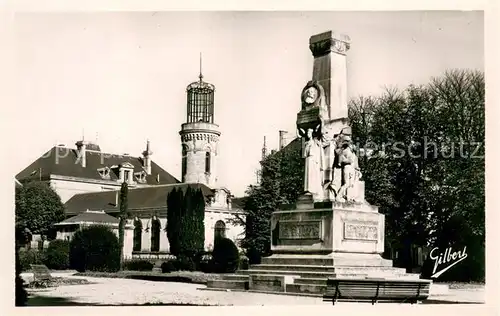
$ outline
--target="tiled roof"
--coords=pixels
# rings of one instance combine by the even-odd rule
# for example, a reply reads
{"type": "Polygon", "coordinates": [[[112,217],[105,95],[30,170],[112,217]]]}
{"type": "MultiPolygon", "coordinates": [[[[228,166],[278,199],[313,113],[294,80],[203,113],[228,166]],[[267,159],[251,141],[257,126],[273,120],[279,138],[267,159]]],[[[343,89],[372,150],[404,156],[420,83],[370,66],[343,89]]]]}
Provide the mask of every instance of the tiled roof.
{"type": "MultiPolygon", "coordinates": [[[[30,180],[48,180],[50,175],[55,175],[99,180],[103,180],[97,169],[107,167],[112,168],[110,172],[110,180],[117,181],[119,178],[118,170],[111,167],[118,166],[125,163],[130,163],[134,168],[134,172],[139,172],[143,170],[142,158],[130,156],[104,153],[97,150],[86,150],[86,167],[84,167],[77,161],[78,157],[76,149],[56,146],[51,149],[26,168],[16,175],[16,179],[21,181],[30,180]]],[[[159,166],[155,163],[151,161],[151,175],[147,175],[145,184],[153,185],[170,184],[180,183],[180,181],[159,166]]],[[[97,145],[91,148],[98,149],[97,145]]]]}
{"type": "MultiPolygon", "coordinates": [[[[130,189],[128,195],[128,205],[129,209],[142,209],[166,207],[166,201],[169,192],[176,188],[180,188],[185,190],[189,187],[201,189],[203,194],[207,197],[213,195],[213,191],[204,184],[176,184],[172,185],[163,185],[130,189]]],[[[119,210],[117,203],[119,196],[119,191],[103,191],[99,192],[85,193],[75,195],[65,203],[66,215],[78,214],[90,210],[99,211],[103,210],[109,213],[118,212],[119,210]]]]}
{"type": "Polygon", "coordinates": [[[86,212],[81,213],[77,215],[66,219],[59,223],[54,225],[62,225],[82,223],[91,223],[114,224],[119,224],[119,220],[116,218],[103,212],[86,212]]]}
{"type": "Polygon", "coordinates": [[[246,201],[247,197],[241,197],[237,198],[232,198],[231,200],[231,204],[233,209],[240,209],[240,210],[244,209],[245,203],[245,199],[246,201]]]}

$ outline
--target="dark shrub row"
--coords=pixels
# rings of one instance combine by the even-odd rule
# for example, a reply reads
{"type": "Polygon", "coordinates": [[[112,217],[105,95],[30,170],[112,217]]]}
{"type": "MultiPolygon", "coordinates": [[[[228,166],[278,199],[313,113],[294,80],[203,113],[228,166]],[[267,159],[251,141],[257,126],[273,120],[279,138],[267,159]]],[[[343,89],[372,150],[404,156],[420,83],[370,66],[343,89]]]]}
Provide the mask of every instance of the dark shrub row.
{"type": "Polygon", "coordinates": [[[132,259],[134,260],[126,261],[124,263],[124,268],[125,270],[136,271],[150,271],[153,269],[154,265],[153,263],[147,260],[137,259],[132,259]]]}
{"type": "MultiPolygon", "coordinates": [[[[60,270],[71,268],[80,272],[89,271],[115,272],[120,269],[119,250],[118,240],[116,236],[108,227],[100,226],[93,226],[77,231],[70,242],[62,240],[53,240],[45,251],[31,250],[26,250],[19,253],[20,268],[24,271],[30,269],[30,264],[45,264],[49,269],[60,270]]],[[[178,271],[202,271],[206,273],[233,273],[239,268],[248,269],[248,257],[240,256],[236,246],[232,240],[225,238],[221,238],[216,241],[212,254],[203,253],[196,255],[180,255],[175,259],[163,262],[160,269],[164,273],[178,271]]],[[[140,259],[124,261],[124,269],[131,271],[152,271],[154,263],[148,260],[140,259]]]]}

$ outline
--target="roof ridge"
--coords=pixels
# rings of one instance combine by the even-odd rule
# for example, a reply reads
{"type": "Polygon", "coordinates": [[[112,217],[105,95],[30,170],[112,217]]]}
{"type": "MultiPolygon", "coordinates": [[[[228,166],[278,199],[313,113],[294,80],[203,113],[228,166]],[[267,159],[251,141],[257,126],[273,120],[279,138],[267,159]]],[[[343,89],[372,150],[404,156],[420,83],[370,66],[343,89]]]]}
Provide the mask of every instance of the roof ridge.
{"type": "MultiPolygon", "coordinates": [[[[175,183],[173,184],[166,184],[150,185],[138,187],[129,187],[129,191],[136,190],[147,189],[158,188],[156,189],[173,186],[178,186],[187,185],[185,186],[194,185],[202,185],[212,190],[211,188],[206,185],[202,183],[175,183]]],[[[100,191],[89,192],[85,192],[74,194],[72,198],[76,196],[90,195],[93,194],[102,194],[114,192],[118,192],[120,191],[120,187],[115,188],[117,189],[100,191]]]]}

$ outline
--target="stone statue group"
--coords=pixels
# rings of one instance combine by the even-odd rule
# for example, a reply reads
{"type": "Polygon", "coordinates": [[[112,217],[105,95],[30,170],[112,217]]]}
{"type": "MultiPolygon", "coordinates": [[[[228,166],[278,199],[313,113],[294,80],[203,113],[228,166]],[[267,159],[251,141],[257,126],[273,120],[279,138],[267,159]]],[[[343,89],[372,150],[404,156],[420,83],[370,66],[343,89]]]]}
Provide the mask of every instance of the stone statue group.
{"type": "Polygon", "coordinates": [[[302,153],[305,160],[304,183],[304,192],[312,195],[315,201],[364,202],[364,184],[361,180],[362,175],[360,171],[357,158],[351,136],[351,128],[347,126],[339,127],[336,120],[332,120],[327,117],[328,109],[321,99],[324,94],[320,85],[314,82],[310,82],[303,91],[303,107],[297,123],[299,137],[303,138],[303,149],[302,153]],[[334,135],[335,125],[340,131],[334,135]]]}

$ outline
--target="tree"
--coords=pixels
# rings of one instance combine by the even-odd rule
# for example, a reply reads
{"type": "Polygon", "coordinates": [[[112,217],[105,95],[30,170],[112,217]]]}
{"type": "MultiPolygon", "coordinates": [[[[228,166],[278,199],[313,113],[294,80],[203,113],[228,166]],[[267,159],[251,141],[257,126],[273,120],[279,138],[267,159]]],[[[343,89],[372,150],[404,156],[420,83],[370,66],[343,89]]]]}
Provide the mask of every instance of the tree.
{"type": "Polygon", "coordinates": [[[198,255],[202,253],[204,248],[205,234],[204,218],[205,212],[205,198],[201,190],[189,187],[184,191],[181,189],[175,189],[168,194],[167,201],[167,235],[170,245],[170,252],[177,257],[186,257],[194,260],[198,255]]]}
{"type": "MultiPolygon", "coordinates": [[[[388,89],[380,96],[358,97],[349,102],[349,117],[365,186],[366,201],[379,207],[379,211],[385,215],[386,225],[385,239],[388,256],[392,248],[400,251],[401,255],[395,264],[409,268],[414,267],[412,247],[438,247],[442,249],[452,246],[456,249],[467,246],[470,258],[461,264],[461,279],[480,280],[484,272],[484,182],[484,73],[472,70],[451,70],[421,86],[409,86],[402,90],[388,89]]],[[[247,212],[245,247],[253,253],[264,254],[268,252],[270,240],[269,227],[271,214],[282,203],[294,203],[302,188],[303,162],[300,156],[301,151],[300,140],[296,140],[284,149],[267,157],[261,162],[262,176],[260,185],[248,187],[245,208],[247,212]]],[[[450,278],[458,278],[449,274],[450,278]]]]}
{"type": "MultiPolygon", "coordinates": [[[[369,148],[369,154],[361,155],[360,162],[366,186],[366,199],[371,203],[380,207],[380,211],[386,215],[386,240],[391,246],[403,250],[399,264],[411,268],[411,245],[445,248],[452,245],[470,245],[469,249],[477,249],[478,253],[469,263],[477,266],[470,271],[484,270],[484,233],[484,76],[480,71],[454,70],[432,79],[429,84],[422,86],[409,86],[404,91],[388,90],[380,97],[360,98],[351,101],[349,115],[354,134],[360,142],[360,147],[365,148],[369,142],[377,148],[369,148]],[[483,256],[483,267],[477,262],[483,256]],[[471,229],[455,229],[459,227],[466,227],[471,229]]],[[[462,274],[475,279],[471,274],[462,274]]]]}
{"type": "Polygon", "coordinates": [[[272,213],[278,209],[281,204],[288,204],[295,203],[298,197],[303,192],[303,178],[304,162],[301,156],[301,141],[297,139],[293,141],[281,151],[272,153],[261,161],[261,172],[262,176],[260,185],[256,186],[249,186],[246,192],[247,198],[244,204],[244,209],[247,211],[245,223],[245,236],[241,246],[247,249],[247,255],[251,263],[256,263],[260,262],[260,257],[270,253],[270,220],[272,213]]]}
{"type": "Polygon", "coordinates": [[[175,188],[167,195],[167,222],[166,227],[167,237],[169,241],[170,253],[175,255],[180,253],[180,238],[181,232],[180,217],[182,205],[182,201],[183,195],[182,190],[177,190],[179,189],[175,188]]]}
{"type": "Polygon", "coordinates": [[[119,235],[120,257],[120,267],[123,267],[124,253],[123,255],[124,239],[124,234],[125,226],[130,215],[128,211],[128,186],[127,182],[123,182],[121,186],[119,204],[120,213],[119,216],[119,235]]]}
{"type": "Polygon", "coordinates": [[[28,229],[33,234],[40,234],[43,239],[48,238],[52,229],[52,225],[59,222],[64,219],[64,206],[58,194],[46,182],[29,182],[16,189],[15,196],[15,217],[16,224],[20,227],[28,229]]]}

